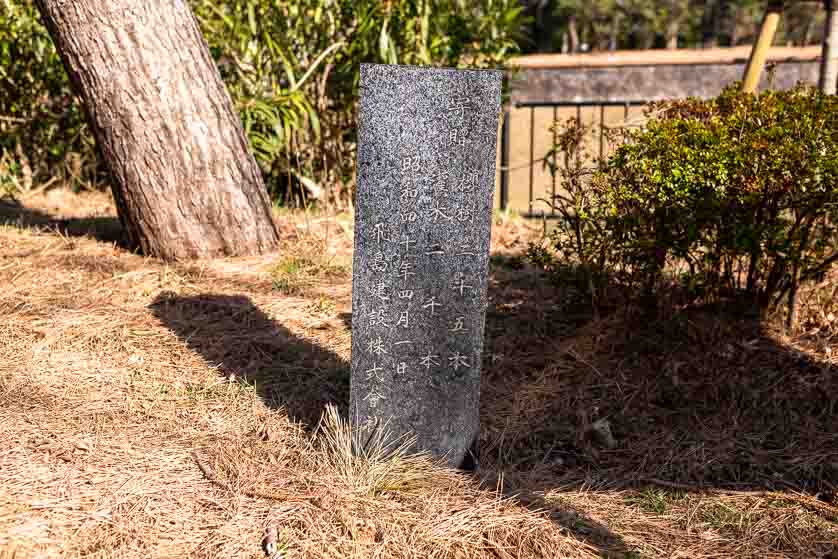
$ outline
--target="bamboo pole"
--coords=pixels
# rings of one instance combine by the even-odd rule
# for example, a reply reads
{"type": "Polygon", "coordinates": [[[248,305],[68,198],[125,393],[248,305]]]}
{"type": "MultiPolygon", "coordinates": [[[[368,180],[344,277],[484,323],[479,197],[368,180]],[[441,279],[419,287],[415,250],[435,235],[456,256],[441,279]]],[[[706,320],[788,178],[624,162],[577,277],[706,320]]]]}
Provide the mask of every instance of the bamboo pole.
{"type": "Polygon", "coordinates": [[[763,19],[757,41],[752,48],[748,63],[745,70],[742,87],[743,92],[751,93],[755,92],[767,58],[769,50],[773,42],[779,22],[782,9],[782,2],[774,0],[770,0],[763,19]]]}
{"type": "Polygon", "coordinates": [[[819,83],[819,87],[825,94],[835,94],[838,87],[838,12],[835,0],[825,0],[825,6],[827,14],[827,18],[824,32],[819,83]]]}

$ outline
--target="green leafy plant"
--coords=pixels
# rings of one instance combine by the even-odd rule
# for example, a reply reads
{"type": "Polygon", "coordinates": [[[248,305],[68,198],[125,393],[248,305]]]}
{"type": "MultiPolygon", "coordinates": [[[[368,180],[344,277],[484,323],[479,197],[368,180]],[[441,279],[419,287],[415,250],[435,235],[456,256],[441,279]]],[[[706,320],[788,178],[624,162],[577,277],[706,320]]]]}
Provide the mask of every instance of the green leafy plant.
{"type": "Polygon", "coordinates": [[[584,270],[589,292],[596,293],[595,277],[609,280],[653,301],[663,286],[678,287],[688,302],[743,294],[765,312],[786,306],[786,326],[796,323],[798,287],[805,281],[822,280],[838,259],[838,98],[802,85],[790,90],[743,95],[735,83],[713,100],[686,99],[655,104],[648,109],[644,128],[617,132],[619,144],[607,161],[585,165],[579,155],[587,129],[573,121],[563,124],[545,161],[551,172],[561,177],[561,192],[552,202],[562,219],[544,244],[530,248],[530,260],[553,271],[571,268],[584,270]]]}
{"type": "Polygon", "coordinates": [[[838,259],[838,230],[835,225],[838,217],[838,99],[802,85],[787,91],[768,91],[757,95],[741,93],[735,83],[714,100],[691,99],[662,103],[651,108],[657,113],[642,130],[626,132],[624,141],[594,180],[610,237],[612,258],[632,270],[634,281],[650,289],[669,272],[701,297],[744,292],[764,310],[776,309],[782,301],[788,302],[787,325],[794,324],[799,283],[821,278],[838,259]]]}
{"type": "MultiPolygon", "coordinates": [[[[410,0],[379,2],[371,0],[238,0],[220,3],[216,0],[189,0],[242,121],[273,198],[281,204],[305,204],[312,200],[341,209],[349,205],[354,187],[355,116],[361,62],[378,62],[443,66],[494,67],[516,52],[524,19],[518,0],[410,0]]],[[[0,0],[0,152],[18,164],[0,172],[21,174],[3,184],[23,184],[24,172],[30,165],[32,184],[40,184],[54,178],[81,184],[106,185],[106,175],[97,163],[93,140],[84,122],[82,107],[74,97],[59,58],[33,4],[19,0],[0,0]]]]}
{"type": "Polygon", "coordinates": [[[4,191],[12,193],[52,180],[67,182],[77,187],[89,182],[97,181],[102,171],[97,164],[92,138],[88,132],[80,105],[75,102],[67,76],[47,32],[40,22],[38,13],[32,3],[13,0],[0,0],[0,177],[4,191]]]}

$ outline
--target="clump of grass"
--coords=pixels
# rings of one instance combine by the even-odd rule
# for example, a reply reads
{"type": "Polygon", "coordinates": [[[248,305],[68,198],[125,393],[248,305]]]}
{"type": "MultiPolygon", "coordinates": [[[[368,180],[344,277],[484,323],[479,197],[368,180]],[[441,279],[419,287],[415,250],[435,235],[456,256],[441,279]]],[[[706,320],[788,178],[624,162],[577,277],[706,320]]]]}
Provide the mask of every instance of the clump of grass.
{"type": "Polygon", "coordinates": [[[302,295],[307,293],[310,288],[325,280],[339,278],[345,276],[348,271],[344,266],[335,263],[323,256],[304,253],[300,254],[290,254],[283,256],[277,264],[272,268],[271,273],[274,289],[288,295],[302,295]]]}
{"type": "Polygon", "coordinates": [[[409,492],[424,488],[431,489],[439,480],[428,477],[428,470],[439,464],[426,454],[411,452],[416,442],[415,437],[393,437],[387,427],[366,429],[352,429],[347,421],[342,418],[334,406],[328,406],[318,433],[324,455],[333,470],[346,486],[352,488],[362,495],[375,496],[387,491],[409,492]]]}
{"type": "Polygon", "coordinates": [[[722,501],[715,501],[705,506],[699,508],[699,517],[700,521],[704,522],[712,528],[720,532],[743,532],[745,527],[749,522],[748,515],[733,504],[722,501]]]}
{"type": "Polygon", "coordinates": [[[630,493],[626,498],[627,503],[638,507],[645,513],[661,515],[665,514],[675,502],[683,500],[686,494],[681,491],[671,491],[655,488],[647,488],[638,493],[630,493]]]}
{"type": "Polygon", "coordinates": [[[314,315],[333,315],[336,311],[336,306],[334,301],[322,295],[306,306],[306,311],[314,315]]]}

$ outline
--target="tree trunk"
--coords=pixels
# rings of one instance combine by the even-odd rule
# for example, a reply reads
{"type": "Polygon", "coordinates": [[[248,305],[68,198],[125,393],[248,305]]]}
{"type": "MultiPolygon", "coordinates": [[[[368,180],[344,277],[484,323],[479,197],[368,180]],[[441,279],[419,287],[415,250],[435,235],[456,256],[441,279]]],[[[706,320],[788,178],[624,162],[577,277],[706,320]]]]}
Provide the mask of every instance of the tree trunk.
{"type": "Polygon", "coordinates": [[[536,40],[538,52],[552,52],[553,48],[553,35],[554,31],[553,26],[554,24],[552,6],[548,0],[539,0],[536,6],[536,27],[537,35],[536,40]]]}
{"type": "Polygon", "coordinates": [[[616,7],[612,16],[610,30],[608,48],[609,51],[616,51],[618,47],[619,34],[621,19],[621,14],[618,8],[616,7]]]}
{"type": "Polygon", "coordinates": [[[836,94],[838,86],[838,10],[835,9],[838,3],[834,0],[825,0],[827,14],[827,18],[824,31],[819,84],[821,91],[828,94],[836,94]]]}
{"type": "Polygon", "coordinates": [[[569,48],[570,53],[574,53],[578,52],[579,48],[579,39],[578,34],[576,16],[569,16],[568,21],[568,26],[569,48]]]}
{"type": "Polygon", "coordinates": [[[277,247],[278,235],[271,216],[271,206],[258,166],[251,154],[240,121],[186,0],[35,0],[75,87],[85,102],[89,120],[101,154],[111,174],[112,189],[121,220],[130,239],[146,254],[171,259],[264,253],[277,247]]]}
{"type": "Polygon", "coordinates": [[[676,50],[678,47],[678,37],[680,26],[680,21],[677,19],[673,19],[667,23],[666,28],[666,48],[670,50],[676,50]]]}
{"type": "Polygon", "coordinates": [[[730,46],[734,47],[737,46],[739,39],[740,29],[739,25],[740,13],[738,6],[734,6],[729,10],[730,22],[730,46]]]}
{"type": "Polygon", "coordinates": [[[702,48],[712,48],[718,46],[718,39],[720,12],[718,0],[705,0],[701,23],[702,37],[702,48]]]}

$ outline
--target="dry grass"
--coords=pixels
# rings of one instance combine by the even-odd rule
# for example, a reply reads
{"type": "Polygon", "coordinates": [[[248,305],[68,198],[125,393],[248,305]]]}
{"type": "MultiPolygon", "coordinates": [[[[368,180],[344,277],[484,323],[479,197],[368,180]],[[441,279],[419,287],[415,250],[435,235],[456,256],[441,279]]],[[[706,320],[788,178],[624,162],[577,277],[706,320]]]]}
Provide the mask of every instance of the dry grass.
{"type": "Polygon", "coordinates": [[[265,528],[276,528],[276,557],[514,558],[545,557],[820,557],[832,552],[838,533],[834,495],[838,481],[838,442],[835,334],[820,322],[793,340],[720,312],[702,312],[671,323],[638,325],[616,315],[594,323],[572,292],[551,288],[516,256],[539,228],[504,218],[495,223],[483,397],[483,456],[478,480],[446,469],[427,458],[371,442],[358,454],[358,437],[342,421],[348,400],[351,222],[295,213],[278,217],[286,244],[281,256],[168,265],[135,255],[113,244],[119,233],[107,196],[56,193],[0,206],[0,266],[0,553],[0,557],[261,557],[265,528]],[[594,420],[610,420],[618,445],[604,449],[589,432],[594,420]]]}

